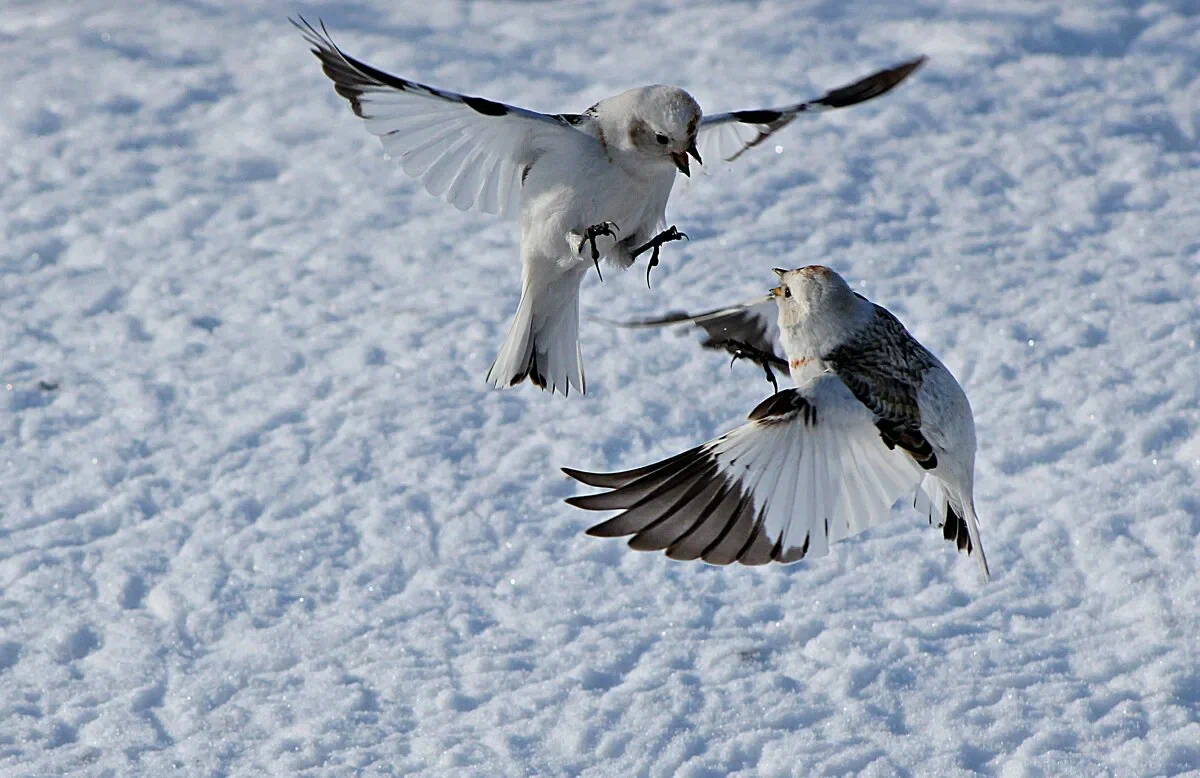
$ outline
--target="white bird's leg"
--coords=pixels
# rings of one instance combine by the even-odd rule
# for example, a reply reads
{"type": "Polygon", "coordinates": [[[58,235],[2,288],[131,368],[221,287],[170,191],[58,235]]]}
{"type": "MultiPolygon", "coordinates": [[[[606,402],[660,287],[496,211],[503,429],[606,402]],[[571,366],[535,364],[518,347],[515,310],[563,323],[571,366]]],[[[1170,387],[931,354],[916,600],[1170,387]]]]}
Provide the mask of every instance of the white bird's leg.
{"type": "Polygon", "coordinates": [[[655,236],[641,246],[631,249],[631,256],[635,258],[649,249],[653,251],[647,267],[647,285],[650,286],[650,271],[659,264],[660,247],[668,242],[684,239],[690,240],[686,234],[678,231],[676,226],[672,226],[655,236]]]}
{"type": "Polygon", "coordinates": [[[616,239],[616,233],[620,228],[611,220],[587,227],[582,234],[574,231],[568,232],[568,243],[577,244],[576,252],[582,254],[586,245],[590,242],[591,248],[591,255],[598,275],[603,282],[599,267],[600,252],[596,245],[596,238],[600,236],[608,236],[616,239]]]}

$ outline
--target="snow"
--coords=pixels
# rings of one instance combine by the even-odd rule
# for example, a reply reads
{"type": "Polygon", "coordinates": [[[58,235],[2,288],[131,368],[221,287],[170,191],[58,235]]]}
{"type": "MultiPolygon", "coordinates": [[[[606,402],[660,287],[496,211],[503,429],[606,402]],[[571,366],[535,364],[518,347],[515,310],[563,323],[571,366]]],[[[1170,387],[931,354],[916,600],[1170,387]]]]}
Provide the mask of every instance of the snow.
{"type": "Polygon", "coordinates": [[[726,3],[360,2],[296,7],[266,2],[9,2],[0,36],[5,103],[0,144],[0,775],[451,775],[455,776],[1170,775],[1200,771],[1200,362],[1200,18],[1191,2],[962,2],[726,3]],[[895,314],[958,375],[974,405],[980,441],[976,498],[994,576],[989,585],[910,509],[816,561],[756,570],[681,564],[582,535],[594,518],[561,503],[577,490],[556,468],[633,468],[734,427],[768,390],[758,370],[694,348],[694,337],[583,324],[588,397],[486,389],[483,378],[518,300],[516,224],[453,210],[409,181],[335,95],[286,15],[321,16],[346,50],[399,75],[544,110],[578,110],[627,86],[663,81],[688,87],[711,112],[801,99],[923,52],[933,60],[891,96],[794,124],[728,171],[680,185],[669,215],[693,240],[669,246],[647,292],[641,269],[585,282],[584,311],[617,319],[714,306],[763,294],[774,267],[827,263],[895,314]]]}

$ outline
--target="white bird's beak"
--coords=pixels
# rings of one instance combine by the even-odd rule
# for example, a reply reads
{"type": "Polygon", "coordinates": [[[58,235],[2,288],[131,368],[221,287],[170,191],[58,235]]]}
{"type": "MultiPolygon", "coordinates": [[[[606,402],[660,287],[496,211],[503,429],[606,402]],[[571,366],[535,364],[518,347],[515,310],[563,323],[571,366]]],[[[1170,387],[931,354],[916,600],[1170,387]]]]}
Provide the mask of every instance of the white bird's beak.
{"type": "Polygon", "coordinates": [[[671,157],[680,172],[681,172],[686,176],[690,177],[690,168],[688,158],[686,153],[674,152],[671,157]]]}

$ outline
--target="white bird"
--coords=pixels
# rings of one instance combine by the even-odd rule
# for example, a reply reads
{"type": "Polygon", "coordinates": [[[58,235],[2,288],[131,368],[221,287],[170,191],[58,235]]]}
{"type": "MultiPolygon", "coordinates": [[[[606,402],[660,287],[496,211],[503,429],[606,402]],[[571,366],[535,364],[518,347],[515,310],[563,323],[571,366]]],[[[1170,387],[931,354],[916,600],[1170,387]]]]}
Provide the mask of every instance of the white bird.
{"type": "MultiPolygon", "coordinates": [[[[588,510],[621,510],[620,514],[587,530],[598,537],[632,536],[628,545],[637,550],[664,550],[670,558],[722,564],[788,563],[825,555],[831,544],[887,520],[896,501],[915,492],[914,506],[942,528],[944,537],[978,559],[984,579],[990,577],[973,499],[976,440],[972,410],[965,394],[951,373],[884,308],[853,292],[841,276],[824,266],[812,266],[790,271],[776,270],[781,282],[768,299],[776,303],[780,342],[795,388],[777,391],[750,412],[749,423],[687,452],[645,467],[617,473],[593,473],[563,468],[571,478],[609,491],[567,499],[568,504],[588,510]]],[[[651,326],[690,321],[701,325],[710,336],[707,343],[766,365],[782,362],[761,321],[762,306],[744,306],[689,317],[676,315],[633,324],[651,326]]]]}
{"type": "Polygon", "coordinates": [[[665,230],[665,208],[678,171],[690,176],[689,156],[702,165],[703,155],[731,161],[787,125],[799,114],[852,105],[887,93],[925,62],[924,56],[880,72],[811,101],[770,109],[731,112],[705,117],[693,97],[678,87],[655,85],[632,89],[597,103],[582,114],[544,114],[477,97],[461,95],[390,75],[341,52],[322,25],[319,31],[302,18],[292,22],[301,30],[335,87],[408,174],[420,180],[426,190],[463,210],[474,208],[487,213],[518,214],[521,229],[522,297],[510,330],[486,378],[495,387],[515,386],[526,378],[543,389],[585,392],[585,379],[578,339],[578,294],[583,275],[602,258],[623,270],[644,252],[652,252],[647,271],[658,263],[660,245],[687,237],[674,227],[665,230]]]}

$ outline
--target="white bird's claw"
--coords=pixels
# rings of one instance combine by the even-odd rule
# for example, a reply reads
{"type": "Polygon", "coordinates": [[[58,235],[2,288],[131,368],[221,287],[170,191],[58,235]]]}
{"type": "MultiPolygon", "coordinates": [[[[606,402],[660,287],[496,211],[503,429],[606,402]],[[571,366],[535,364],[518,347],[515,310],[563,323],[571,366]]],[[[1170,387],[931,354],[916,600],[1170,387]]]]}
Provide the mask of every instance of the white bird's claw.
{"type": "Polygon", "coordinates": [[[590,226],[585,230],[578,249],[579,254],[583,252],[585,246],[590,242],[591,246],[591,255],[599,277],[603,281],[598,262],[601,254],[596,245],[596,238],[603,235],[616,239],[616,232],[619,232],[619,228],[614,222],[606,221],[590,226]]]}

